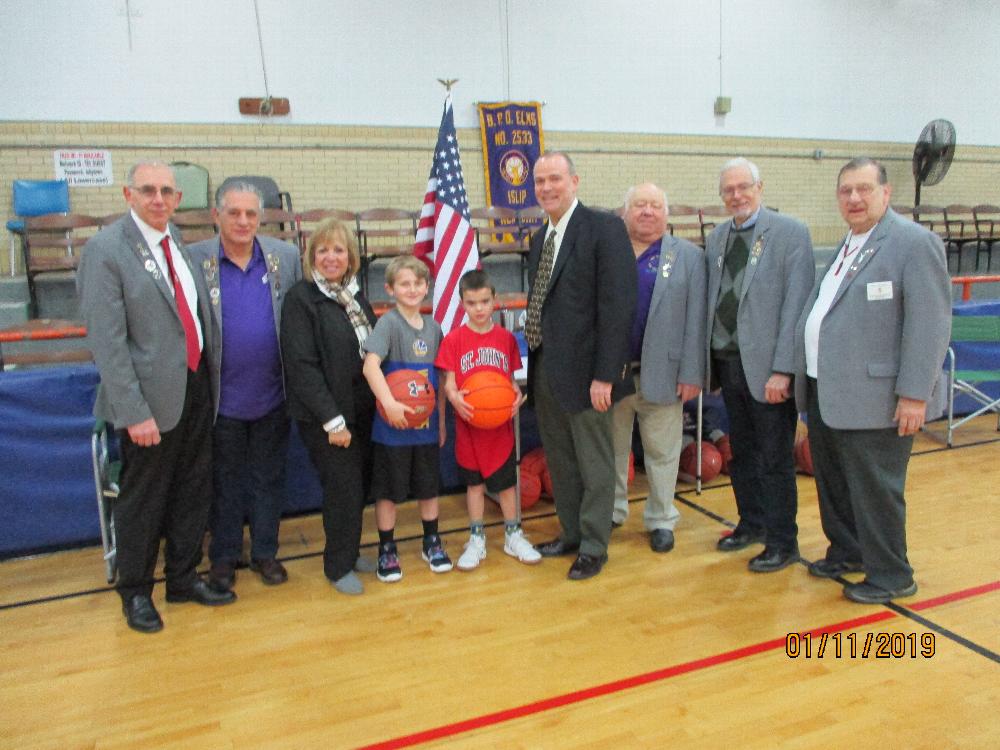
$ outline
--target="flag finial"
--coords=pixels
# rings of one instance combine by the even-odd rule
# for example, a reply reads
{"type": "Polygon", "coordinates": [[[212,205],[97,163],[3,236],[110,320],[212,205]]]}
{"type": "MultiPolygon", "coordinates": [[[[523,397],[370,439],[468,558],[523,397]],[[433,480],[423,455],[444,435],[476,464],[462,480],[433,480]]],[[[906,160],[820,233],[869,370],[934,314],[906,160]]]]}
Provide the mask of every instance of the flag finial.
{"type": "Polygon", "coordinates": [[[450,93],[452,86],[457,83],[459,79],[437,79],[439,83],[443,85],[448,93],[450,93]]]}

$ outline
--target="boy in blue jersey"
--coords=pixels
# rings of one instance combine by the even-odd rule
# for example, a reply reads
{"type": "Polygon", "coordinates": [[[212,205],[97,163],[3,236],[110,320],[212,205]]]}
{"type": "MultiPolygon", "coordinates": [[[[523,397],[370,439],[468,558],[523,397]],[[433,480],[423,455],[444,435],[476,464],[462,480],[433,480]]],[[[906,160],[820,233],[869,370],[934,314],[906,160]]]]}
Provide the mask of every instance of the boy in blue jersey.
{"type": "Polygon", "coordinates": [[[396,306],[380,319],[365,342],[366,354],[363,371],[371,389],[386,415],[376,414],[373,430],[373,474],[371,488],[379,536],[377,576],[383,582],[397,582],[402,576],[394,535],[397,504],[415,497],[418,501],[423,527],[422,557],[436,574],[451,571],[452,565],[438,533],[439,446],[444,442],[443,404],[434,363],[442,337],[441,329],[431,316],[421,315],[420,306],[427,294],[429,283],[429,270],[422,261],[408,255],[394,258],[386,268],[386,292],[395,299],[396,306]],[[406,415],[414,410],[394,399],[386,380],[386,375],[401,368],[422,372],[438,394],[439,409],[433,410],[425,423],[415,428],[407,428],[406,415]]]}

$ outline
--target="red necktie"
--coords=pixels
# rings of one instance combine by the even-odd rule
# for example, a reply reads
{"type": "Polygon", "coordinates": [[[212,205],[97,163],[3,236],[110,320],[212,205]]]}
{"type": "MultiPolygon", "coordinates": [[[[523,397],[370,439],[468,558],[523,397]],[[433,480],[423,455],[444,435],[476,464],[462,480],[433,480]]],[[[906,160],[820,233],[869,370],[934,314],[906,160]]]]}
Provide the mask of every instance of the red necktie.
{"type": "Polygon", "coordinates": [[[169,236],[165,235],[159,244],[164,252],[170,277],[173,285],[178,313],[185,333],[187,356],[187,366],[192,372],[197,371],[200,359],[200,353],[198,336],[194,321],[183,290],[181,283],[175,270],[171,255],[169,236]]]}

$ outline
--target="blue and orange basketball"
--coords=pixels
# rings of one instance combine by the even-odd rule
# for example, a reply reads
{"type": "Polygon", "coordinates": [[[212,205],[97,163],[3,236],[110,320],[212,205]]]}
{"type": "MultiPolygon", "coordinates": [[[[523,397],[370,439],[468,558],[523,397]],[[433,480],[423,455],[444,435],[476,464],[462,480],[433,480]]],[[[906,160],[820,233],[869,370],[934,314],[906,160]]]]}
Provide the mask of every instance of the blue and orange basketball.
{"type": "MultiPolygon", "coordinates": [[[[423,374],[411,369],[400,369],[389,373],[385,378],[393,397],[402,404],[413,408],[414,412],[405,414],[408,428],[416,428],[425,423],[430,417],[436,404],[436,395],[433,387],[423,374]]],[[[377,409],[382,418],[386,420],[386,415],[380,402],[377,402],[377,409]]]]}
{"type": "Polygon", "coordinates": [[[517,398],[517,393],[512,384],[510,378],[494,370],[485,370],[471,374],[464,382],[462,388],[466,393],[463,399],[474,409],[468,423],[478,428],[489,429],[499,427],[512,419],[517,398]]]}

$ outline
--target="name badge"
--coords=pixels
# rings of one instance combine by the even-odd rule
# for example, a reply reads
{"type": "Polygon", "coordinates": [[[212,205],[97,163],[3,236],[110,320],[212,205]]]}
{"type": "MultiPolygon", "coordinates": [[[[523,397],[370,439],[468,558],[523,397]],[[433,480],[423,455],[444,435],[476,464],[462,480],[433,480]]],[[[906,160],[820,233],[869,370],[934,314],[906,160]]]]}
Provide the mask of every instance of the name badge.
{"type": "Polygon", "coordinates": [[[884,281],[882,282],[872,282],[867,284],[867,298],[869,301],[888,300],[893,298],[892,281],[884,281]]]}

